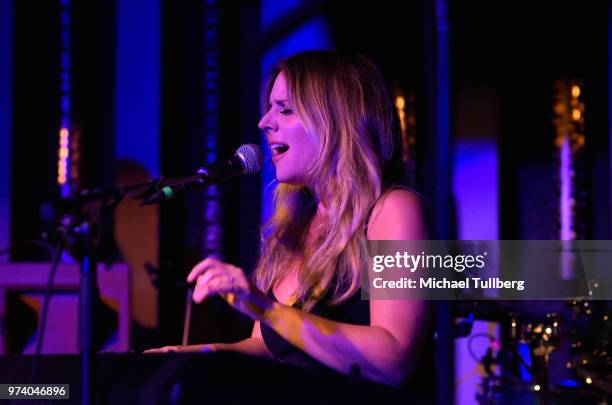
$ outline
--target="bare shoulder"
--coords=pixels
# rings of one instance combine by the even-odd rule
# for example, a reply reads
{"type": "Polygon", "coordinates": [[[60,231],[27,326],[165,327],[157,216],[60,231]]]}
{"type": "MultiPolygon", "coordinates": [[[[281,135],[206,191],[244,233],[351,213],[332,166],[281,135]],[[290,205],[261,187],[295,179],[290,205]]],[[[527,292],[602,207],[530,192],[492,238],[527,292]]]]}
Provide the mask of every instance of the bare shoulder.
{"type": "Polygon", "coordinates": [[[422,240],[427,239],[427,232],[422,199],[415,192],[405,189],[394,189],[382,196],[375,205],[368,226],[368,231],[367,238],[373,240],[422,240]]]}

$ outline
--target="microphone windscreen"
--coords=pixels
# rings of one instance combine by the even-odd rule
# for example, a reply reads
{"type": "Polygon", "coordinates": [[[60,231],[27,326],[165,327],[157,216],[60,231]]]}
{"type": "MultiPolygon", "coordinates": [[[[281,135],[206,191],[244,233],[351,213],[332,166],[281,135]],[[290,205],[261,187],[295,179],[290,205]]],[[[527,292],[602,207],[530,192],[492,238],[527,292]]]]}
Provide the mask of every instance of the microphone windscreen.
{"type": "Polygon", "coordinates": [[[261,150],[259,146],[255,144],[243,144],[237,149],[236,154],[241,159],[244,164],[244,169],[243,173],[249,174],[256,173],[260,171],[262,167],[262,163],[263,159],[261,150]]]}

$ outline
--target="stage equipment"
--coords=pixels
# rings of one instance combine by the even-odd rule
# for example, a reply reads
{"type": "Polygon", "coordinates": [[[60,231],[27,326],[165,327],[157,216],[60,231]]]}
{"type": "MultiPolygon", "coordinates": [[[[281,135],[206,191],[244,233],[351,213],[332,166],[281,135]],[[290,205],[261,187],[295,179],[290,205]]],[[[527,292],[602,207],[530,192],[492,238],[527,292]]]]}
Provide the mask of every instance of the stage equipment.
{"type": "MultiPolygon", "coordinates": [[[[487,319],[495,318],[506,325],[510,336],[500,343],[489,335],[490,345],[480,361],[485,373],[480,385],[480,391],[476,398],[479,404],[518,404],[528,402],[547,404],[567,404],[579,402],[584,405],[608,403],[612,396],[612,359],[611,352],[612,323],[607,301],[585,301],[573,300],[565,303],[555,302],[541,303],[539,307],[553,309],[553,304],[557,304],[558,312],[538,313],[529,307],[531,302],[478,302],[476,315],[488,314],[487,319]],[[564,350],[562,354],[571,356],[565,367],[572,378],[561,381],[552,379],[551,363],[551,355],[557,350],[564,350]],[[500,376],[493,371],[493,365],[500,365],[503,371],[500,376]],[[572,343],[568,350],[567,342],[572,343]],[[522,376],[521,370],[528,374],[522,376]]],[[[472,335],[470,341],[480,335],[472,335]]]]}

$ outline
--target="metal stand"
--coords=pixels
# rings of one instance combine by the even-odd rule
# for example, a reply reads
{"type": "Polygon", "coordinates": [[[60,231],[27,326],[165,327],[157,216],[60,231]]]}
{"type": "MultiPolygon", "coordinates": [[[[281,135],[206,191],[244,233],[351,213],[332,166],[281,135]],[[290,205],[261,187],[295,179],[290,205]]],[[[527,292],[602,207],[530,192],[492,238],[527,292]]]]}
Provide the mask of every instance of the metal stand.
{"type": "MultiPolygon", "coordinates": [[[[81,404],[88,405],[91,403],[91,388],[93,380],[93,372],[92,357],[94,350],[94,333],[95,309],[99,298],[96,269],[97,265],[93,252],[89,251],[81,259],[81,279],[79,303],[79,342],[82,359],[82,393],[81,404]]],[[[82,235],[84,244],[88,242],[88,235],[82,235]]]]}
{"type": "MultiPolygon", "coordinates": [[[[61,242],[76,259],[80,262],[81,272],[79,298],[79,347],[81,358],[81,380],[82,386],[81,403],[85,405],[92,403],[91,389],[93,378],[92,356],[94,352],[94,334],[95,317],[99,296],[97,282],[95,250],[93,246],[93,237],[88,220],[80,218],[81,215],[64,214],[58,227],[61,242]]],[[[78,212],[82,207],[78,206],[78,212]]]]}
{"type": "MultiPolygon", "coordinates": [[[[90,225],[91,220],[85,213],[85,205],[94,202],[100,203],[100,218],[105,213],[111,212],[125,197],[140,199],[145,203],[154,193],[159,193],[163,186],[167,184],[173,184],[171,180],[166,182],[163,177],[142,183],[107,191],[99,190],[84,190],[66,200],[68,206],[62,216],[57,228],[60,241],[58,252],[62,252],[61,246],[65,247],[81,264],[81,275],[79,301],[79,345],[82,369],[81,371],[82,383],[81,404],[88,405],[96,400],[91,394],[94,378],[92,361],[95,348],[95,336],[96,314],[99,302],[99,292],[97,284],[97,261],[94,243],[95,232],[90,225]]],[[[185,327],[185,339],[188,339],[188,322],[185,327]]]]}
{"type": "Polygon", "coordinates": [[[62,217],[58,229],[61,242],[73,256],[80,262],[81,274],[79,300],[79,347],[81,358],[81,375],[82,383],[81,404],[88,405],[96,401],[92,394],[92,387],[94,379],[93,356],[95,349],[95,335],[96,315],[99,302],[99,291],[97,283],[97,264],[96,251],[93,240],[96,235],[90,224],[91,219],[84,214],[84,208],[87,203],[96,202],[101,202],[100,218],[104,212],[110,212],[126,197],[145,198],[157,189],[162,180],[158,179],[110,191],[90,190],[84,190],[77,196],[71,198],[72,205],[62,217]]]}

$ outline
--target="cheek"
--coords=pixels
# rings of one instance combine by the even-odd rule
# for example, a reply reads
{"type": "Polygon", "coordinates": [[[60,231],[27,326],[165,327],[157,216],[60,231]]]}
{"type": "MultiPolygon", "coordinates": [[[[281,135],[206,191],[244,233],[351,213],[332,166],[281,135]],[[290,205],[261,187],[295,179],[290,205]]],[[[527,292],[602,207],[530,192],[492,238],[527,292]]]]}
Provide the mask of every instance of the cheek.
{"type": "Polygon", "coordinates": [[[304,164],[307,162],[311,165],[313,158],[314,160],[319,153],[319,144],[318,139],[314,136],[309,134],[299,119],[295,116],[292,116],[291,122],[287,122],[288,133],[292,139],[292,143],[299,150],[297,155],[304,164]]]}
{"type": "Polygon", "coordinates": [[[312,139],[307,139],[308,145],[308,156],[307,156],[310,161],[315,160],[320,154],[318,146],[312,139]]]}
{"type": "Polygon", "coordinates": [[[299,144],[302,151],[302,156],[309,159],[314,157],[318,155],[319,153],[318,141],[313,136],[309,135],[303,127],[301,127],[299,133],[299,144]]]}

